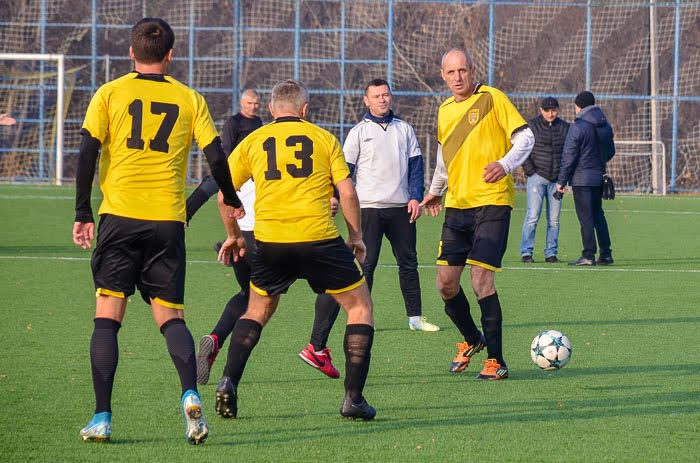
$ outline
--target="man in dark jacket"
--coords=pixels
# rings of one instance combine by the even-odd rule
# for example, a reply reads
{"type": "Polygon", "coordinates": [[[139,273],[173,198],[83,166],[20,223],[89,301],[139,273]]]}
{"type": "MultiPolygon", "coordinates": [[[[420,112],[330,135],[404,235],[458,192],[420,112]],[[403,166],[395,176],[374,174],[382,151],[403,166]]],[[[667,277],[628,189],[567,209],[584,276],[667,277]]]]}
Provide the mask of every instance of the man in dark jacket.
{"type": "Polygon", "coordinates": [[[560,262],[557,258],[559,227],[559,220],[561,208],[561,200],[555,196],[563,147],[567,132],[569,128],[569,123],[559,118],[559,105],[557,100],[551,96],[542,100],[540,107],[540,115],[529,120],[528,124],[535,136],[535,142],[532,152],[522,165],[527,178],[527,209],[523,225],[520,249],[522,262],[534,264],[533,253],[536,230],[541,213],[543,203],[546,198],[547,223],[546,240],[544,252],[545,262],[550,263],[560,262]]]}
{"type": "Polygon", "coordinates": [[[575,207],[580,226],[583,245],[582,256],[576,261],[568,264],[578,266],[611,265],[613,261],[611,250],[611,241],[607,224],[602,207],[602,182],[607,162],[615,155],[612,129],[601,109],[595,105],[594,95],[588,91],[583,91],[575,99],[576,119],[569,130],[565,141],[557,188],[562,194],[567,183],[572,185],[575,207]],[[596,235],[600,252],[599,259],[595,261],[596,247],[596,235]]]}

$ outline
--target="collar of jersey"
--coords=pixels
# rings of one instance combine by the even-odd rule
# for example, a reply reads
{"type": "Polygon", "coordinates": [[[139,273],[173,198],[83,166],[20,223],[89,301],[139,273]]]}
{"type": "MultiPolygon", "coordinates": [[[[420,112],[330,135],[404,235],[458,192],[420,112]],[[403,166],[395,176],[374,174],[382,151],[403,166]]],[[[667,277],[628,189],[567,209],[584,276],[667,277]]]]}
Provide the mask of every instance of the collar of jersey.
{"type": "Polygon", "coordinates": [[[276,118],[275,120],[276,124],[278,122],[301,122],[302,118],[294,116],[281,116],[283,117],[276,118]]]}
{"type": "Polygon", "coordinates": [[[368,112],[364,115],[364,119],[367,119],[371,121],[375,122],[379,124],[388,124],[392,121],[395,116],[392,110],[389,110],[388,114],[382,117],[375,116],[369,112],[368,112]]]}
{"type": "Polygon", "coordinates": [[[165,78],[165,74],[150,74],[140,73],[136,71],[132,71],[136,74],[135,78],[160,82],[168,82],[165,78]]]}

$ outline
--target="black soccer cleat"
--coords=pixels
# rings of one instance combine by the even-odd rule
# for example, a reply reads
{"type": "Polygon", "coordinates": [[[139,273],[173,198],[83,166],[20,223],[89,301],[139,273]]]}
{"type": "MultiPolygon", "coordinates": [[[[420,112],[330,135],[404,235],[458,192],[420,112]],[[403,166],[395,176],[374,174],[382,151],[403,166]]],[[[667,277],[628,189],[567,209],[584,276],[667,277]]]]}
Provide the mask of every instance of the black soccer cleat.
{"type": "Polygon", "coordinates": [[[237,393],[236,388],[233,384],[231,378],[227,376],[223,376],[216,389],[216,405],[215,407],[217,415],[223,418],[236,418],[237,414],[237,393]]]}
{"type": "Polygon", "coordinates": [[[349,397],[345,397],[341,406],[340,411],[341,416],[347,419],[352,419],[373,420],[376,415],[376,410],[365,401],[364,397],[360,403],[354,403],[349,397]]]}
{"type": "Polygon", "coordinates": [[[611,256],[600,256],[596,261],[597,266],[598,265],[602,265],[604,266],[611,265],[615,262],[611,256]]]}

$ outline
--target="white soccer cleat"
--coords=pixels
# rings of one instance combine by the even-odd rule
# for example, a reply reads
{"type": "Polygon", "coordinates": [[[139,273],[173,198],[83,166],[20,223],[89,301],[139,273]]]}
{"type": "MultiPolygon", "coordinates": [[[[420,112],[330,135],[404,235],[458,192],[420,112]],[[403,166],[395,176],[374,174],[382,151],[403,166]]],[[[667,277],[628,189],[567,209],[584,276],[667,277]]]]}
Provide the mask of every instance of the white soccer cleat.
{"type": "Polygon", "coordinates": [[[185,418],[186,430],[186,437],[189,444],[194,445],[198,445],[204,443],[208,436],[209,431],[207,422],[204,414],[199,395],[194,390],[188,390],[183,395],[182,401],[183,413],[185,418]]]}
{"type": "Polygon", "coordinates": [[[410,330],[414,331],[418,331],[435,332],[440,330],[440,327],[427,321],[425,315],[420,317],[410,317],[408,322],[410,330]]]}

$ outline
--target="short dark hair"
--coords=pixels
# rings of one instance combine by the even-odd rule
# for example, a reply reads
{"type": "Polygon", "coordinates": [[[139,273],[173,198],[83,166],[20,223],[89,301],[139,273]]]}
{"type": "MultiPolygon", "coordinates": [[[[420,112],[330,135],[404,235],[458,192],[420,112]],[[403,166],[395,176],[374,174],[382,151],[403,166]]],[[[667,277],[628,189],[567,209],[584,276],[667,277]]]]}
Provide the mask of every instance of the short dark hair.
{"type": "Polygon", "coordinates": [[[391,89],[387,81],[383,79],[372,79],[366,86],[364,91],[366,95],[370,87],[387,86],[390,92],[392,90],[391,89]]]}
{"type": "Polygon", "coordinates": [[[158,18],[149,18],[147,17],[137,22],[133,27],[131,31],[131,45],[135,59],[140,63],[149,64],[158,63],[162,61],[173,47],[174,41],[174,34],[168,23],[162,19],[158,18]]]}

